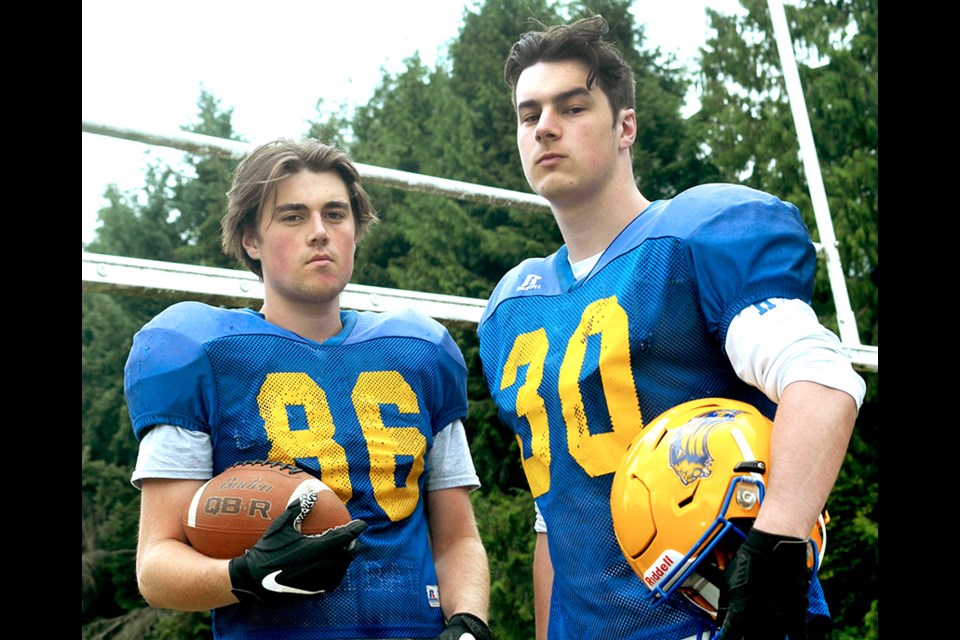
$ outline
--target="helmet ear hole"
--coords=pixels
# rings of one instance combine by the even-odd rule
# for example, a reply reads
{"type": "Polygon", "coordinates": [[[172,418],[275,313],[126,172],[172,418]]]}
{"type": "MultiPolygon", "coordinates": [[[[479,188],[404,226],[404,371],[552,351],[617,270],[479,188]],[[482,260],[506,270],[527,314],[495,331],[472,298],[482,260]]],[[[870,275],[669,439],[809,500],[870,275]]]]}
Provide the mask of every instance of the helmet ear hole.
{"type": "Polygon", "coordinates": [[[688,487],[689,493],[680,499],[677,504],[678,510],[679,512],[693,504],[696,498],[699,487],[699,480],[694,482],[693,487],[688,487]]]}

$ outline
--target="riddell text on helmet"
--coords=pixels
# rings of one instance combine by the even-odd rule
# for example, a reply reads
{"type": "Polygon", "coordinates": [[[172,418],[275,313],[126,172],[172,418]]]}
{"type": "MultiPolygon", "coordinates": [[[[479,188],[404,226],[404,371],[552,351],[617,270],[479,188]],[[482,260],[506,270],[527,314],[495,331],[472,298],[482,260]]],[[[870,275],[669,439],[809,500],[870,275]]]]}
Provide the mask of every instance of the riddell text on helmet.
{"type": "Polygon", "coordinates": [[[664,551],[644,574],[643,579],[648,588],[653,589],[683,557],[680,553],[671,549],[664,551]]]}

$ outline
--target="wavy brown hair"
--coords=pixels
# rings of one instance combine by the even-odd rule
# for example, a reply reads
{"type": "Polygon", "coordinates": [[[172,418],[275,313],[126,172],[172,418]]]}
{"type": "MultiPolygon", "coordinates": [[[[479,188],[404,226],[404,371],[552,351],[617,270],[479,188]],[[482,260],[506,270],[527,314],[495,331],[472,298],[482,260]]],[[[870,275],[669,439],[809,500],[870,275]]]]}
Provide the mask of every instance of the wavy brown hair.
{"type": "Polygon", "coordinates": [[[541,62],[561,62],[572,60],[582,62],[588,68],[587,85],[588,90],[596,83],[607,97],[615,118],[622,108],[635,108],[635,84],[633,72],[614,43],[603,38],[610,31],[606,20],[600,15],[579,20],[568,25],[559,25],[524,33],[511,49],[504,66],[504,79],[511,90],[514,104],[516,108],[516,87],[519,77],[525,69],[541,62]]]}
{"type": "Polygon", "coordinates": [[[309,138],[301,142],[281,138],[257,147],[244,158],[234,172],[232,186],[228,194],[227,210],[221,221],[222,239],[222,250],[237,259],[262,278],[262,268],[259,260],[252,259],[243,248],[243,235],[247,230],[257,230],[265,204],[275,195],[275,186],[284,179],[303,170],[315,172],[335,171],[344,182],[348,192],[356,230],[356,242],[360,242],[367,232],[378,220],[368,196],[360,183],[359,173],[347,154],[341,150],[309,138]]]}

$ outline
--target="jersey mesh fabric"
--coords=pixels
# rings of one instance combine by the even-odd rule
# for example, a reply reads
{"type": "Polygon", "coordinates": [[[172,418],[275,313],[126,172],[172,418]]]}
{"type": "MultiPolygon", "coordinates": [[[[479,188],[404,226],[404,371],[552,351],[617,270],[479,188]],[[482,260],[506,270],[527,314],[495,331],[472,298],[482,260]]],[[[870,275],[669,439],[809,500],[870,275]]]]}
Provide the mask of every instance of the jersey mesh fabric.
{"type": "Polygon", "coordinates": [[[427,534],[423,492],[427,455],[437,431],[466,413],[465,364],[441,325],[415,313],[400,317],[349,313],[343,334],[321,345],[273,327],[254,314],[196,305],[162,314],[137,335],[128,368],[129,404],[136,431],[144,428],[149,416],[165,415],[173,425],[210,432],[215,474],[240,460],[267,459],[293,463],[317,475],[345,501],[352,516],[369,524],[359,539],[357,555],[340,586],[331,593],[264,606],[244,603],[214,610],[214,631],[221,638],[285,638],[290,640],[356,638],[435,637],[444,626],[437,596],[437,581],[427,534]],[[179,348],[158,351],[155,347],[173,344],[179,348]]]}
{"type": "MultiPolygon", "coordinates": [[[[559,372],[558,378],[544,377],[537,386],[550,420],[565,425],[563,437],[551,428],[549,488],[536,501],[547,522],[550,550],[555,572],[550,622],[551,638],[588,638],[619,640],[634,638],[680,638],[705,631],[708,623],[680,600],[651,607],[650,595],[620,554],[610,515],[609,497],[613,474],[621,454],[641,427],[643,416],[653,416],[722,383],[731,395],[749,391],[732,376],[718,376],[720,356],[701,340],[705,332],[703,319],[688,306],[694,289],[673,239],[651,241],[611,262],[602,273],[563,294],[511,298],[501,303],[480,334],[503,322],[510,334],[542,332],[543,339],[518,359],[517,381],[494,394],[501,413],[519,434],[524,458],[531,457],[534,434],[530,421],[504,409],[517,406],[518,395],[534,392],[526,386],[541,349],[546,348],[543,372],[559,372]],[[634,272],[638,284],[627,286],[614,275],[634,272]],[[615,397],[620,410],[612,413],[606,403],[590,400],[615,397]],[[643,267],[653,261],[666,269],[658,275],[643,267]],[[638,398],[637,388],[655,391],[638,398]],[[538,309],[534,316],[525,310],[529,306],[538,309]]],[[[485,371],[490,358],[499,363],[508,357],[481,337],[485,371]]],[[[497,376],[493,387],[500,388],[502,365],[487,374],[497,376]]],[[[531,401],[520,398],[520,411],[531,401]]]]}
{"type": "Polygon", "coordinates": [[[613,475],[626,448],[648,420],[681,403],[701,397],[724,397],[751,403],[771,418],[776,407],[759,391],[738,380],[721,349],[722,335],[737,309],[769,296],[806,298],[814,260],[809,240],[794,210],[767,196],[758,202],[754,191],[703,187],[675,201],[658,203],[634,221],[610,246],[586,279],[574,280],[565,248],[546,259],[527,260],[504,277],[491,298],[479,327],[481,357],[488,384],[502,418],[518,436],[525,472],[546,525],[554,576],[549,625],[551,640],[586,638],[628,640],[681,638],[702,632],[712,625],[680,597],[653,606],[649,591],[627,565],[617,544],[610,513],[610,491],[613,475]],[[775,276],[789,264],[787,277],[775,276]],[[737,225],[721,224],[732,215],[737,225]],[[705,214],[699,210],[706,202],[712,208],[705,214]]]}

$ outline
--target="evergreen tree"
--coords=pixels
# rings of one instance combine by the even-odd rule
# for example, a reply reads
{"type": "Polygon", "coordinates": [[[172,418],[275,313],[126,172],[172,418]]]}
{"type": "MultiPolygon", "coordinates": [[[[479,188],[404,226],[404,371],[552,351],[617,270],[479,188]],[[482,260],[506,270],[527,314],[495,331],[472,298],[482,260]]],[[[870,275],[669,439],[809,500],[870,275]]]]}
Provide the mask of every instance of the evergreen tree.
{"type": "MultiPolygon", "coordinates": [[[[181,263],[225,267],[238,267],[236,261],[222,252],[220,248],[220,220],[226,208],[226,194],[230,187],[232,173],[238,161],[231,158],[188,155],[185,162],[192,170],[192,174],[176,173],[171,201],[178,214],[172,224],[180,240],[175,261],[181,263]]],[[[232,131],[232,109],[222,109],[219,100],[207,91],[202,89],[198,104],[198,121],[182,128],[186,131],[236,141],[243,140],[232,131]]]]}
{"type": "MultiPolygon", "coordinates": [[[[544,0],[488,0],[475,12],[466,12],[459,37],[450,46],[453,91],[469,105],[471,130],[479,159],[467,180],[523,192],[531,192],[522,172],[516,144],[516,122],[511,96],[503,80],[504,63],[511,46],[523,32],[540,29],[542,24],[555,24],[561,21],[557,3],[544,0]]],[[[537,214],[523,213],[528,216],[537,214]]]]}
{"type": "MultiPolygon", "coordinates": [[[[531,194],[522,170],[516,142],[516,118],[511,95],[503,79],[504,62],[512,44],[525,32],[561,22],[558,4],[543,0],[488,0],[474,12],[465,12],[463,28],[450,48],[451,84],[454,93],[469,105],[471,145],[476,149],[478,160],[465,180],[531,194]]],[[[468,205],[471,218],[493,234],[481,247],[482,264],[477,265],[488,273],[491,284],[488,294],[502,275],[525,258],[549,255],[561,245],[562,239],[551,215],[544,213],[481,205],[468,205]]]]}
{"type": "Polygon", "coordinates": [[[169,222],[174,210],[172,199],[175,178],[173,169],[155,163],[146,168],[144,188],[122,194],[113,184],[107,187],[104,196],[109,204],[98,212],[98,217],[101,224],[86,249],[96,253],[168,261],[173,260],[180,241],[177,231],[169,222]]]}
{"type": "MultiPolygon", "coordinates": [[[[361,247],[354,278],[355,282],[407,289],[477,297],[487,295],[493,286],[492,275],[476,268],[476,259],[484,254],[476,247],[493,242],[492,234],[471,218],[460,203],[445,197],[374,187],[368,187],[382,221],[361,247]]],[[[352,123],[353,141],[351,148],[356,161],[422,174],[459,179],[477,162],[470,130],[462,124],[469,121],[469,113],[463,100],[452,93],[447,72],[442,68],[431,71],[415,56],[407,61],[407,69],[395,76],[385,76],[369,104],[359,108],[352,123]]]]}
{"type": "MultiPolygon", "coordinates": [[[[843,266],[862,341],[866,344],[878,344],[878,74],[877,5],[873,2],[846,0],[842,2],[810,1],[786,9],[795,51],[799,52],[801,78],[843,266]]],[[[708,10],[716,34],[702,50],[702,109],[694,118],[699,139],[709,149],[710,160],[724,180],[742,182],[798,204],[816,240],[816,227],[770,21],[765,0],[742,0],[746,15],[727,16],[708,10]]],[[[830,321],[833,313],[826,273],[821,268],[816,285],[816,309],[821,317],[830,321]]]]}

